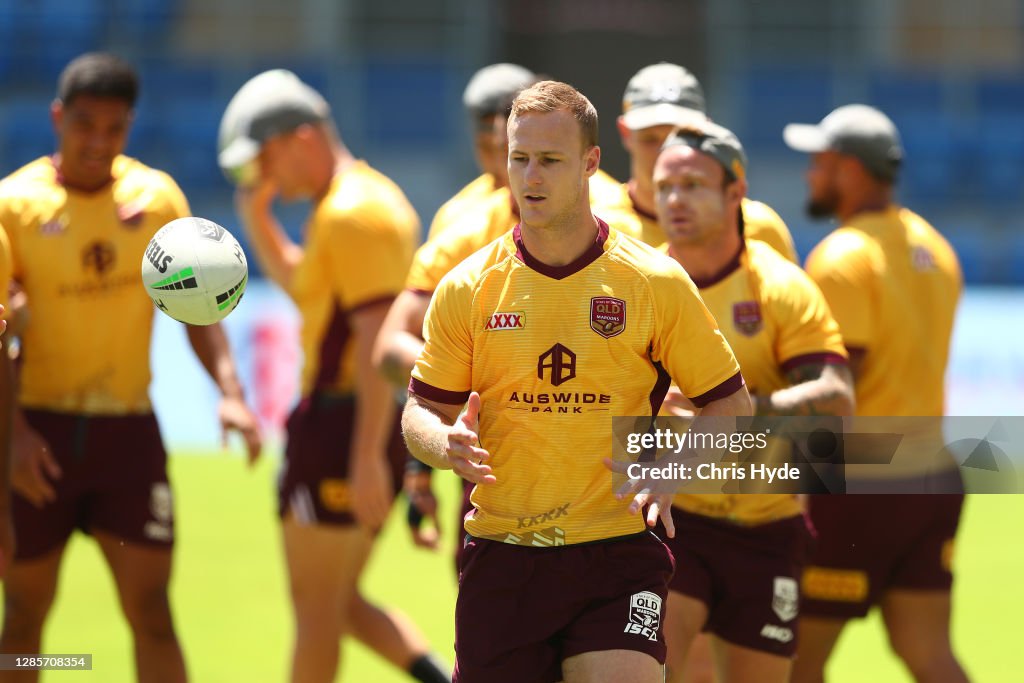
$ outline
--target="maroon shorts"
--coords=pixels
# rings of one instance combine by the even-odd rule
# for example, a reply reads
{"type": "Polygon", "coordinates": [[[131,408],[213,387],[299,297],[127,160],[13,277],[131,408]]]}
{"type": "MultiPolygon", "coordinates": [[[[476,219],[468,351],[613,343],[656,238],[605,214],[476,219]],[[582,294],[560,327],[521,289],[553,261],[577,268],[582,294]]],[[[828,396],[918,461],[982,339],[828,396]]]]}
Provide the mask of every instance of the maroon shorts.
{"type": "Polygon", "coordinates": [[[475,486],[473,483],[463,479],[459,479],[461,494],[461,501],[458,514],[459,514],[455,529],[456,534],[455,555],[455,567],[457,575],[462,564],[462,559],[465,549],[466,543],[465,518],[474,507],[470,499],[471,494],[475,486]]]}
{"type": "Polygon", "coordinates": [[[666,651],[661,626],[668,583],[674,569],[668,548],[649,531],[635,535],[597,543],[547,548],[532,548],[473,538],[469,539],[464,553],[456,611],[456,666],[453,683],[552,683],[562,680],[562,660],[586,652],[622,649],[644,652],[664,663],[666,651]]]}
{"type": "MultiPolygon", "coordinates": [[[[349,448],[355,424],[355,399],[349,396],[320,395],[303,399],[287,419],[287,441],[284,466],[279,478],[279,513],[282,518],[290,511],[297,521],[306,524],[321,524],[350,525],[356,523],[351,511],[348,475],[350,460],[349,448]]],[[[387,447],[387,455],[392,476],[393,491],[396,495],[401,491],[407,452],[401,433],[400,414],[396,414],[387,447]]]]}
{"type": "Polygon", "coordinates": [[[676,529],[675,538],[665,540],[675,558],[677,569],[669,589],[703,602],[708,607],[708,617],[704,629],[731,643],[780,656],[792,657],[796,649],[796,619],[799,613],[799,581],[807,559],[811,537],[806,518],[800,515],[755,526],[743,526],[673,508],[672,513],[676,529]]]}
{"type": "Polygon", "coordinates": [[[153,415],[93,416],[26,409],[25,416],[30,426],[46,440],[62,471],[62,477],[52,482],[57,499],[39,509],[16,493],[12,497],[12,515],[17,539],[16,560],[28,560],[36,558],[64,545],[76,527],[86,531],[99,530],[129,542],[167,548],[173,546],[174,528],[172,497],[166,471],[167,458],[156,419],[153,415]]]}
{"type": "Polygon", "coordinates": [[[952,584],[951,564],[953,545],[964,497],[960,495],[878,495],[810,496],[809,513],[818,538],[802,581],[804,615],[843,619],[865,616],[886,590],[893,589],[929,590],[949,591],[952,584]]]}

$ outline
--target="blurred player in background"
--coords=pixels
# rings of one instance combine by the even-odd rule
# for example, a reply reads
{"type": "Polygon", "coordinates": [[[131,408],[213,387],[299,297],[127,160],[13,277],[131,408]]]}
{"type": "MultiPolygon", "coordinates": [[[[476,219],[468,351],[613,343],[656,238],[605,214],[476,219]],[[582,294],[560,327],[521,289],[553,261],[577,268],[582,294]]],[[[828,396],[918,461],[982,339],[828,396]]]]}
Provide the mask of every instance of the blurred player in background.
{"type": "MultiPolygon", "coordinates": [[[[865,105],[847,105],[832,112],[818,125],[790,124],[783,135],[791,148],[812,154],[807,180],[809,190],[808,211],[814,218],[836,217],[841,225],[816,247],[807,260],[807,271],[823,290],[838,323],[849,354],[856,390],[857,416],[940,416],[944,410],[944,379],[956,306],[963,285],[958,259],[946,240],[922,218],[895,202],[894,191],[903,154],[898,130],[884,113],[865,105]]],[[[801,639],[793,679],[799,683],[823,681],[826,662],[847,620],[865,616],[872,605],[879,603],[892,647],[919,682],[959,683],[967,680],[953,652],[950,640],[952,549],[964,496],[954,495],[887,495],[811,496],[810,515],[820,537],[803,582],[804,602],[800,623],[801,639]]],[[[958,479],[941,490],[958,490],[958,479]]]]}
{"type": "Polygon", "coordinates": [[[279,507],[297,629],[291,675],[293,683],[332,682],[338,669],[340,638],[349,632],[422,682],[449,679],[428,655],[426,639],[401,613],[386,613],[358,596],[358,581],[377,533],[385,521],[402,474],[406,455],[392,389],[371,365],[371,351],[381,323],[395,295],[401,290],[419,228],[418,218],[398,186],[362,161],[354,158],[340,140],[324,98],[289,71],[273,70],[255,76],[231,99],[221,123],[219,165],[240,184],[236,206],[264,272],[293,298],[302,318],[302,399],[288,420],[284,470],[280,478],[279,507]],[[314,204],[302,245],[294,243],[273,216],[273,202],[279,195],[283,200],[312,199],[314,204]]]}
{"type": "Polygon", "coordinates": [[[537,80],[537,76],[527,69],[516,64],[500,63],[482,68],[475,73],[468,83],[463,93],[463,105],[473,131],[474,156],[482,174],[467,185],[438,209],[430,226],[427,239],[432,238],[453,222],[457,220],[478,201],[487,198],[496,190],[507,186],[507,144],[500,132],[499,126],[503,127],[509,104],[517,93],[537,80]]]}
{"type": "MultiPolygon", "coordinates": [[[[597,114],[590,102],[569,85],[545,80],[518,94],[509,121],[509,177],[513,195],[522,212],[519,226],[449,272],[434,295],[427,317],[424,348],[413,372],[403,423],[411,452],[433,466],[452,470],[476,484],[466,528],[471,536],[462,559],[456,618],[456,681],[463,683],[554,683],[652,683],[663,680],[662,605],[673,566],[667,549],[636,516],[648,495],[617,501],[600,456],[610,449],[609,415],[650,415],[657,412],[671,377],[710,414],[749,413],[749,400],[733,356],[682,269],[652,249],[611,229],[591,212],[588,181],[600,164],[597,114]],[[541,408],[538,396],[561,397],[541,408]]],[[[671,496],[658,496],[647,515],[651,525],[671,496]]]]}
{"type": "MultiPolygon", "coordinates": [[[[51,114],[58,145],[57,154],[35,160],[0,182],[0,220],[11,241],[14,278],[24,292],[30,315],[22,336],[19,391],[14,430],[13,517],[19,544],[5,583],[5,607],[0,652],[39,653],[41,631],[53,601],[64,547],[77,525],[93,535],[111,569],[134,640],[137,674],[140,681],[185,681],[185,664],[175,633],[168,597],[174,534],[172,496],[166,473],[166,455],[148,394],[151,327],[154,308],[138,277],[146,245],[161,225],[190,213],[184,196],[170,177],[122,154],[130,128],[139,84],[133,68],[110,54],[92,53],[73,60],[61,74],[51,114]]],[[[192,347],[222,393],[219,415],[223,428],[241,431],[253,461],[262,447],[256,419],[245,402],[226,338],[220,326],[186,327],[192,347]]],[[[0,681],[35,681],[36,672],[0,672],[0,681]]]]}
{"type": "MultiPolygon", "coordinates": [[[[666,237],[655,214],[656,202],[652,178],[655,161],[666,138],[673,128],[706,120],[705,98],[700,84],[692,73],[678,65],[663,62],[644,67],[629,80],[623,98],[623,112],[617,123],[622,144],[630,154],[630,179],[623,185],[622,202],[618,208],[624,213],[634,235],[653,246],[664,244],[666,237]]],[[[744,197],[742,203],[744,236],[767,243],[788,259],[795,262],[797,258],[791,235],[783,220],[767,205],[744,197]]]]}
{"type": "MultiPolygon", "coordinates": [[[[668,239],[666,250],[690,275],[736,356],[754,401],[756,415],[853,414],[853,390],[841,336],[820,290],[803,271],[763,242],[743,238],[739,223],[741,202],[745,191],[747,160],[738,139],[729,131],[706,120],[669,134],[654,167],[654,193],[660,225],[668,239]]],[[[672,511],[677,535],[666,541],[676,558],[676,572],[671,581],[665,622],[668,680],[677,683],[694,679],[685,675],[690,645],[701,631],[709,631],[721,683],[788,682],[795,648],[800,582],[810,538],[801,504],[794,494],[677,494],[672,511]]],[[[693,414],[693,407],[673,391],[682,414],[693,414]]]]}

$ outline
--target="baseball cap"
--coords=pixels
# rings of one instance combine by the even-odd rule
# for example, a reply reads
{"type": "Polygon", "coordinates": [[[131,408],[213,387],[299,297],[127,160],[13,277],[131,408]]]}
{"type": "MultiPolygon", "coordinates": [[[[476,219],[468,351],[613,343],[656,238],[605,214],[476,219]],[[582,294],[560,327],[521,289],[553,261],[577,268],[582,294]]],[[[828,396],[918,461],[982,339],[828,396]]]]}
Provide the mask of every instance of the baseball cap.
{"type": "Polygon", "coordinates": [[[324,98],[289,70],[275,69],[258,74],[243,85],[230,101],[220,122],[218,163],[231,180],[238,182],[245,173],[247,166],[254,162],[263,143],[272,136],[291,131],[303,124],[328,120],[331,109],[324,98]]]}
{"type": "Polygon", "coordinates": [[[498,63],[481,68],[472,76],[463,93],[463,104],[470,117],[477,119],[487,116],[502,113],[506,110],[519,92],[536,82],[538,76],[524,67],[509,63],[498,63]]]}
{"type": "Polygon", "coordinates": [[[708,120],[695,125],[688,125],[673,131],[663,143],[662,150],[674,146],[683,145],[704,153],[712,157],[722,165],[728,175],[734,179],[745,180],[748,162],[743,148],[738,138],[729,130],[708,120]]]}
{"type": "Polygon", "coordinates": [[[627,128],[635,130],[661,125],[675,125],[680,126],[705,119],[705,99],[700,83],[690,71],[679,65],[663,62],[644,67],[629,80],[623,98],[623,121],[627,128]]]}
{"type": "Polygon", "coordinates": [[[839,107],[829,114],[818,125],[790,123],[783,129],[783,137],[787,145],[795,150],[808,153],[814,153],[831,150],[857,158],[877,178],[884,181],[894,181],[903,157],[903,150],[898,130],[892,121],[878,109],[862,104],[852,104],[839,107]]]}

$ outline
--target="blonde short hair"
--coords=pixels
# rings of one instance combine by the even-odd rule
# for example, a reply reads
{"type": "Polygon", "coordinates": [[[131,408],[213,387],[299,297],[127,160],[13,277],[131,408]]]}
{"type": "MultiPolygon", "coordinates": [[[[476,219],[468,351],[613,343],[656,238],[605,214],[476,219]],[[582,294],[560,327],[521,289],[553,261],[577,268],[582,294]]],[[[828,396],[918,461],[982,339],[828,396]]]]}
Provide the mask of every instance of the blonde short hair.
{"type": "Polygon", "coordinates": [[[556,81],[546,80],[537,83],[523,90],[517,95],[512,104],[510,118],[514,118],[530,113],[546,113],[562,110],[568,110],[578,122],[585,148],[598,145],[598,115],[595,107],[584,95],[568,84],[556,81]]]}

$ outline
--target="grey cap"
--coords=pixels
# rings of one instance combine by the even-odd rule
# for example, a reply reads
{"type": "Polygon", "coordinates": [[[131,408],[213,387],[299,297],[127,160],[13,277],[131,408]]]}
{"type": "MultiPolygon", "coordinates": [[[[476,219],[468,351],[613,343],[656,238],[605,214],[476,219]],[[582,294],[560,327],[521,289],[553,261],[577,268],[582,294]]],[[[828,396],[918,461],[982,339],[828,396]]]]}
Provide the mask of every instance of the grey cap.
{"type": "Polygon", "coordinates": [[[705,99],[700,83],[690,71],[679,65],[662,62],[642,68],[628,82],[623,98],[623,121],[627,128],[635,130],[661,125],[687,125],[705,118],[705,99]]]}
{"type": "Polygon", "coordinates": [[[508,63],[498,63],[481,68],[472,76],[463,93],[463,103],[470,117],[477,118],[502,113],[508,108],[518,93],[536,82],[537,76],[525,67],[508,63]]]}
{"type": "Polygon", "coordinates": [[[696,125],[689,125],[673,131],[663,144],[662,150],[675,146],[686,146],[704,153],[712,157],[721,164],[727,174],[734,179],[746,180],[748,161],[744,150],[738,138],[729,130],[708,120],[696,125]]]}
{"type": "Polygon", "coordinates": [[[829,114],[818,124],[788,124],[783,131],[783,137],[787,145],[795,150],[808,153],[814,153],[830,150],[855,157],[861,161],[867,170],[880,180],[891,182],[895,179],[904,154],[898,130],[892,121],[878,109],[863,104],[852,104],[839,107],[829,114]]]}
{"type": "Polygon", "coordinates": [[[275,69],[258,74],[243,85],[230,101],[220,122],[218,164],[234,180],[239,170],[256,159],[263,143],[272,136],[291,131],[303,124],[327,120],[330,116],[330,109],[325,99],[315,90],[303,82],[293,72],[283,69],[275,69]]]}

